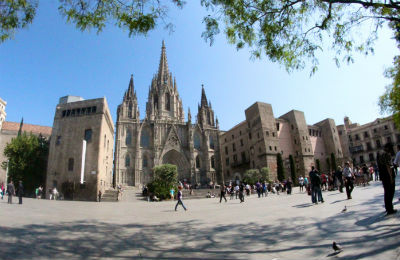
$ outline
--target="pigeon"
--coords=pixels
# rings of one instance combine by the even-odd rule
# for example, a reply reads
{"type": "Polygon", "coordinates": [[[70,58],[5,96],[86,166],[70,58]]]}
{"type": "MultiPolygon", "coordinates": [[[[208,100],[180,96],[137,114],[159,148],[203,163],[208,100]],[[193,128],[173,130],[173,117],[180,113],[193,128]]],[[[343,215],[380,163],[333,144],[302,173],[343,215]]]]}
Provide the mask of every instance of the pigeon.
{"type": "Polygon", "coordinates": [[[344,213],[347,211],[347,207],[345,206],[341,212],[344,213]]]}
{"type": "Polygon", "coordinates": [[[342,251],[342,249],[339,244],[338,244],[334,241],[332,245],[332,247],[335,252],[337,251],[341,252],[339,251],[342,251]]]}

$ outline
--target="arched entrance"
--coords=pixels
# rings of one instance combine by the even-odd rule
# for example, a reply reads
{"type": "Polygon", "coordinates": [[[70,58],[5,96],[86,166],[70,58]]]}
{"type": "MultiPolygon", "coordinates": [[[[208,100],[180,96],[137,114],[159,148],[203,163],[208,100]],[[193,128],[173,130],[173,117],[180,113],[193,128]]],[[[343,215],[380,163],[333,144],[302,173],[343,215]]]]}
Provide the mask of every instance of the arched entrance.
{"type": "Polygon", "coordinates": [[[165,164],[172,164],[177,166],[178,172],[178,180],[188,179],[186,180],[191,182],[190,166],[187,161],[182,154],[175,150],[171,150],[164,154],[164,155],[162,159],[162,163],[165,164]]]}

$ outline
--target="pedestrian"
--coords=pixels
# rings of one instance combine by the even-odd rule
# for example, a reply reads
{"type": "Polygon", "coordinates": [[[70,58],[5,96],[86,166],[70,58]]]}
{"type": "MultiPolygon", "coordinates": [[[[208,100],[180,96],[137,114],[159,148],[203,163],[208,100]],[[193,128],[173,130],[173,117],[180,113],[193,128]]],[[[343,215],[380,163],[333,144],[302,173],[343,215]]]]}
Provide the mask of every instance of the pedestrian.
{"type": "Polygon", "coordinates": [[[10,181],[10,182],[7,186],[8,202],[8,204],[12,204],[12,196],[15,195],[15,188],[13,182],[14,181],[10,181]]]}
{"type": "Polygon", "coordinates": [[[244,192],[245,188],[244,184],[241,184],[239,187],[239,195],[240,203],[244,202],[244,192]]]}
{"type": "Polygon", "coordinates": [[[336,181],[338,188],[341,193],[343,193],[343,189],[344,185],[343,180],[343,174],[341,166],[338,166],[336,171],[335,173],[336,181]]]}
{"type": "Polygon", "coordinates": [[[226,203],[227,201],[227,200],[225,196],[226,192],[226,186],[223,184],[222,183],[220,190],[220,203],[222,202],[222,198],[226,199],[225,200],[226,203]]]}
{"type": "Polygon", "coordinates": [[[238,199],[239,195],[239,188],[240,190],[239,184],[236,184],[235,189],[234,187],[235,193],[235,199],[238,199]]]}
{"type": "Polygon", "coordinates": [[[19,199],[19,204],[22,204],[22,197],[24,193],[24,188],[22,184],[22,181],[19,181],[18,189],[17,192],[19,199]]]}
{"type": "MultiPolygon", "coordinates": [[[[395,169],[391,163],[391,159],[394,153],[393,150],[393,146],[391,143],[387,143],[384,147],[384,153],[378,157],[378,166],[379,170],[380,178],[382,182],[384,190],[384,197],[385,207],[387,215],[393,214],[397,212],[393,207],[393,201],[395,190],[395,169]]],[[[395,164],[399,162],[395,160],[395,164]]]]}
{"type": "Polygon", "coordinates": [[[301,193],[304,189],[304,180],[303,176],[300,176],[299,179],[299,183],[300,191],[301,193]]]}
{"type": "Polygon", "coordinates": [[[321,184],[321,178],[318,172],[315,168],[313,165],[309,175],[311,186],[311,193],[312,203],[317,204],[318,204],[318,201],[322,203],[324,202],[323,197],[322,199],[321,184]]]}
{"type": "Polygon", "coordinates": [[[98,202],[101,202],[102,193],[100,189],[99,191],[98,196],[98,202]]]}
{"type": "Polygon", "coordinates": [[[182,186],[178,186],[178,191],[177,196],[178,202],[177,202],[175,207],[175,211],[177,211],[177,208],[180,203],[186,212],[186,210],[187,210],[182,201],[182,196],[183,198],[182,191],[182,186]]]}
{"type": "Polygon", "coordinates": [[[4,195],[5,191],[4,182],[2,182],[0,187],[0,191],[1,199],[3,200],[4,195]]]}
{"type": "Polygon", "coordinates": [[[343,173],[342,171],[343,176],[345,179],[345,185],[346,189],[347,199],[352,199],[352,198],[351,194],[354,188],[354,179],[355,177],[351,168],[350,167],[350,163],[347,161],[344,166],[343,173]]]}
{"type": "Polygon", "coordinates": [[[290,176],[286,182],[287,192],[288,195],[291,195],[292,189],[292,180],[290,176]]]}
{"type": "Polygon", "coordinates": [[[41,186],[39,186],[38,195],[38,199],[42,199],[41,198],[43,194],[43,187],[41,186]]]}

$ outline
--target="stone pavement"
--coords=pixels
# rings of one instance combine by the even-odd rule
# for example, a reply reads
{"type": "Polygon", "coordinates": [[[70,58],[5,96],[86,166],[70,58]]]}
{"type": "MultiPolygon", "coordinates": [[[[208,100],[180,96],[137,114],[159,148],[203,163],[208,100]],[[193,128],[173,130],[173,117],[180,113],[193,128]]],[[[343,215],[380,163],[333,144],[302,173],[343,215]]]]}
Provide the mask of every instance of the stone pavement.
{"type": "MultiPolygon", "coordinates": [[[[111,203],[56,201],[24,199],[24,205],[7,205],[6,200],[0,201],[0,259],[177,259],[354,259],[400,259],[400,213],[385,218],[383,204],[383,189],[380,182],[374,182],[369,187],[355,187],[352,200],[346,200],[346,194],[335,191],[322,193],[326,203],[315,205],[310,204],[310,197],[294,188],[294,195],[270,195],[266,198],[258,198],[254,195],[241,204],[237,199],[219,204],[219,199],[204,199],[183,201],[188,208],[187,213],[180,207],[176,213],[174,209],[175,202],[148,202],[144,201],[111,203]],[[337,241],[345,250],[335,256],[331,247],[333,241],[337,241]],[[346,213],[340,213],[345,205],[348,209],[346,213]]],[[[397,186],[396,191],[395,208],[400,208],[397,199],[399,195],[397,186]]]]}

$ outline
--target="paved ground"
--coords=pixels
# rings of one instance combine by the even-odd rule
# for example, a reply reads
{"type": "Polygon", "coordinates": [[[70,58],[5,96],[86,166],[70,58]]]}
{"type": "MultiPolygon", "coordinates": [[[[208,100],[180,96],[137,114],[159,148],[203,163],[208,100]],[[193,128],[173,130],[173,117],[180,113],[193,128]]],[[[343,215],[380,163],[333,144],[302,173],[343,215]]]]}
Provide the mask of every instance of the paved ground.
{"type": "MultiPolygon", "coordinates": [[[[174,202],[153,202],[107,203],[56,201],[25,199],[23,205],[9,205],[4,201],[0,201],[0,251],[1,259],[246,259],[373,259],[400,259],[400,213],[385,218],[383,204],[383,191],[381,183],[377,182],[367,187],[357,187],[353,193],[353,200],[345,200],[345,193],[333,192],[324,192],[325,204],[314,205],[310,204],[310,197],[295,190],[293,195],[271,195],[267,198],[258,199],[254,195],[241,204],[237,199],[220,204],[217,199],[188,200],[185,205],[190,209],[186,212],[180,207],[177,213],[173,210],[174,202]],[[345,250],[334,256],[331,246],[333,240],[339,242],[345,250]],[[345,214],[340,212],[346,204],[348,210],[345,214]]],[[[397,191],[395,208],[399,208],[397,201],[397,191]]]]}

